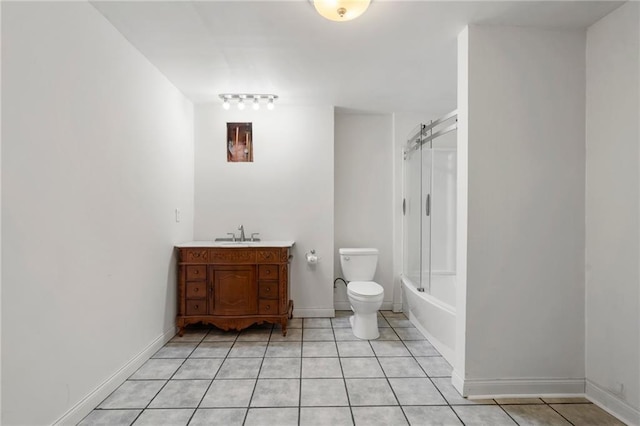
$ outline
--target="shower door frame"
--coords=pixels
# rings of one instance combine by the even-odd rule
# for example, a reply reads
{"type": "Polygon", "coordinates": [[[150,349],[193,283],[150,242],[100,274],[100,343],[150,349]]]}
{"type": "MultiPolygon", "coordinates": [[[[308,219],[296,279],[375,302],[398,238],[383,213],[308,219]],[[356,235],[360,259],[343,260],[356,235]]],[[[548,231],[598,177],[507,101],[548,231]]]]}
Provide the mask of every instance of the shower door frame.
{"type": "Polygon", "coordinates": [[[407,229],[407,217],[406,213],[407,197],[407,169],[407,160],[410,155],[417,155],[415,151],[420,150],[420,199],[419,203],[420,209],[420,224],[419,228],[420,236],[420,268],[419,283],[414,283],[419,292],[425,292],[425,283],[427,292],[431,293],[432,259],[432,238],[431,232],[432,220],[431,213],[434,173],[434,157],[433,140],[457,129],[457,109],[435,120],[431,120],[428,124],[420,124],[418,130],[408,138],[404,148],[403,165],[403,186],[402,190],[403,198],[403,275],[407,274],[406,256],[409,256],[406,249],[407,229]],[[423,241],[425,234],[423,226],[427,222],[428,249],[426,251],[426,260],[428,264],[428,271],[425,282],[424,273],[425,269],[423,261],[425,257],[424,251],[425,245],[423,241]],[[428,176],[425,176],[425,159],[423,155],[425,144],[428,154],[428,176]],[[453,119],[453,123],[441,128],[435,128],[453,119]],[[424,220],[423,214],[428,217],[428,221],[424,220]],[[427,177],[429,185],[424,185],[427,177]]]}

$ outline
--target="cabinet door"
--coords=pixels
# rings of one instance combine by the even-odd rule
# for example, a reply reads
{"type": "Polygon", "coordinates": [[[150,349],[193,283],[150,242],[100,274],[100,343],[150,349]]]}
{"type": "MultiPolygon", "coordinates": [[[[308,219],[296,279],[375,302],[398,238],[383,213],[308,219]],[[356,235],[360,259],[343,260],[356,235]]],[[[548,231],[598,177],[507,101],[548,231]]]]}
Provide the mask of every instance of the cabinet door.
{"type": "Polygon", "coordinates": [[[215,266],[213,269],[213,290],[214,294],[213,315],[253,315],[258,313],[258,290],[257,281],[255,275],[255,266],[215,266]]]}

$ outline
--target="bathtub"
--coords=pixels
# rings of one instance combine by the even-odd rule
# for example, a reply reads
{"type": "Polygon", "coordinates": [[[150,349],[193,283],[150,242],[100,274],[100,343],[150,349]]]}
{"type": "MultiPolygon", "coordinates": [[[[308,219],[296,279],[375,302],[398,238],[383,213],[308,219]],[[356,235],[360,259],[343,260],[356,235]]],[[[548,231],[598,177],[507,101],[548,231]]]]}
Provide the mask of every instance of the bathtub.
{"type": "Polygon", "coordinates": [[[414,326],[420,330],[447,361],[452,365],[454,360],[456,320],[455,297],[456,278],[455,274],[433,272],[431,282],[431,293],[418,291],[413,281],[407,276],[402,277],[402,288],[403,310],[414,326]]]}

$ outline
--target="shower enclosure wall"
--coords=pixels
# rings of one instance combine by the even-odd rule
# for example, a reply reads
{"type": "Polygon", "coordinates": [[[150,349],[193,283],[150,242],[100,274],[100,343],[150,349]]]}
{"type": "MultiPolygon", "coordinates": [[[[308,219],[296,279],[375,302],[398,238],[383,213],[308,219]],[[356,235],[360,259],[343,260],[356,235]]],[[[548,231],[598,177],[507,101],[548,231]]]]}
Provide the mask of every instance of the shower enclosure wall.
{"type": "Polygon", "coordinates": [[[439,119],[419,126],[410,136],[404,149],[403,210],[403,309],[417,328],[426,334],[442,355],[451,362],[455,348],[456,250],[456,141],[457,115],[455,111],[439,119]]]}

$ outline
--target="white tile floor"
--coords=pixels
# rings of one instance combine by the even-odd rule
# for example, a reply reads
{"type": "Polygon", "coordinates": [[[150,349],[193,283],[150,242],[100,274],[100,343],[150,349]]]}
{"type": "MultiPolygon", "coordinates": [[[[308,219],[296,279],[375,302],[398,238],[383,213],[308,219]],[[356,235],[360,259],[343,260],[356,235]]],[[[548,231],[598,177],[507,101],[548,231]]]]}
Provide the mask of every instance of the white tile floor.
{"type": "Polygon", "coordinates": [[[336,318],[292,319],[286,337],[282,336],[280,328],[269,325],[255,326],[240,332],[226,332],[213,328],[194,328],[169,342],[83,420],[79,425],[151,425],[155,426],[190,425],[278,425],[386,425],[577,425],[622,425],[614,418],[584,399],[513,399],[472,401],[461,397],[450,383],[451,367],[403,314],[384,311],[379,315],[380,336],[379,340],[363,341],[353,337],[348,320],[349,311],[338,311],[336,318]]]}

